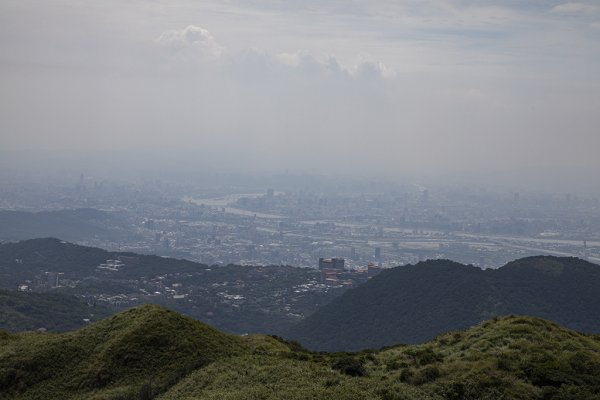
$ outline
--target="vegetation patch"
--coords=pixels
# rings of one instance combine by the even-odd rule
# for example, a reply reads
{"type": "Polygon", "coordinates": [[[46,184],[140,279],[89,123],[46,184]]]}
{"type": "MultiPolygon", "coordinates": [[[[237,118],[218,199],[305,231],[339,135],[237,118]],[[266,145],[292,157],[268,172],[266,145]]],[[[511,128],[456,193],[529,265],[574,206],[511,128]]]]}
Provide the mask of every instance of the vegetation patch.
{"type": "Polygon", "coordinates": [[[237,400],[257,399],[276,400],[332,399],[351,400],[490,400],[494,399],[543,400],[587,400],[600,398],[600,339],[578,333],[541,319],[519,316],[499,317],[464,331],[439,336],[431,342],[417,346],[395,346],[380,350],[351,353],[320,353],[308,351],[297,343],[266,335],[239,336],[227,335],[199,322],[158,306],[144,306],[112,316],[78,331],[60,334],[33,332],[14,334],[0,331],[0,399],[39,399],[43,398],[109,400],[190,400],[194,399],[237,400]]]}

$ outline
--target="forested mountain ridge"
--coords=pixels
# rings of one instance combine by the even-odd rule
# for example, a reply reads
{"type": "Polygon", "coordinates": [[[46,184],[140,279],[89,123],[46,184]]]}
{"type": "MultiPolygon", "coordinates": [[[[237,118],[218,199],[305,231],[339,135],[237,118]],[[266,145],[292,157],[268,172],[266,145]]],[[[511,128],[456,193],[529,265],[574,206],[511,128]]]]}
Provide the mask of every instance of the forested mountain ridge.
{"type": "Polygon", "coordinates": [[[59,271],[66,274],[70,279],[79,279],[87,277],[98,272],[97,267],[108,259],[122,257],[131,257],[131,263],[121,270],[119,275],[124,278],[136,278],[144,275],[149,276],[168,272],[174,270],[181,272],[193,271],[206,265],[186,260],[124,252],[111,252],[94,247],[78,245],[54,238],[39,238],[15,242],[11,242],[0,245],[0,285],[5,288],[13,288],[23,281],[32,278],[32,274],[38,274],[47,271],[59,271]]]}
{"type": "Polygon", "coordinates": [[[222,333],[202,323],[157,306],[146,305],[107,318],[77,331],[59,334],[33,332],[14,334],[0,332],[0,399],[37,399],[41,398],[127,400],[161,399],[165,400],[204,399],[244,400],[249,398],[278,400],[323,399],[358,400],[430,400],[521,399],[525,400],[596,399],[600,397],[600,337],[581,334],[538,318],[515,316],[495,318],[465,331],[444,333],[426,344],[409,346],[400,345],[381,350],[356,353],[318,353],[307,351],[295,343],[264,335],[236,336],[222,333]]]}
{"type": "MultiPolygon", "coordinates": [[[[87,298],[90,304],[116,296],[119,301],[133,300],[114,311],[142,303],[156,303],[168,306],[231,333],[268,333],[282,335],[299,341],[308,348],[324,350],[357,350],[401,343],[421,343],[449,330],[464,329],[497,315],[518,314],[542,317],[579,331],[595,333],[600,331],[600,267],[580,259],[543,256],[526,258],[514,261],[497,270],[484,270],[446,260],[435,260],[385,270],[378,276],[337,298],[336,292],[317,289],[318,271],[280,266],[265,267],[231,266],[212,267],[190,261],[129,253],[115,253],[95,248],[76,245],[56,239],[47,238],[0,244],[0,286],[13,289],[23,282],[30,282],[47,271],[64,272],[67,283],[58,288],[43,289],[87,298]],[[116,271],[98,269],[108,258],[125,260],[124,266],[116,271]],[[306,282],[314,282],[313,291],[305,291],[306,282]]],[[[17,318],[12,311],[3,327],[15,331],[43,327],[59,330],[77,328],[73,323],[68,328],[37,323],[34,317],[17,318]]],[[[68,317],[83,322],[84,317],[78,313],[68,317]]]]}
{"type": "Polygon", "coordinates": [[[355,350],[379,347],[396,343],[421,343],[443,332],[466,328],[497,315],[515,314],[530,315],[548,319],[583,332],[600,332],[600,266],[575,258],[563,258],[547,256],[539,256],[516,260],[497,270],[484,270],[446,260],[433,260],[386,270],[361,286],[346,292],[292,328],[288,336],[310,348],[322,350],[355,350]]]}

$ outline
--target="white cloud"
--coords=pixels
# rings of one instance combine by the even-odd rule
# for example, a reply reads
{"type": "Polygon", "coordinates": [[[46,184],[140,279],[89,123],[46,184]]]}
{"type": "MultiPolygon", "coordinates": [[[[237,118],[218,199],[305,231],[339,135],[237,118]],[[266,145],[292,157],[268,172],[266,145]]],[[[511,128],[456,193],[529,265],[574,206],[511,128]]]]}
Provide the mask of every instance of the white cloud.
{"type": "Polygon", "coordinates": [[[274,56],[275,60],[283,65],[295,68],[307,72],[319,73],[320,74],[342,75],[355,78],[391,78],[395,76],[395,72],[391,68],[387,67],[384,63],[370,59],[362,60],[352,65],[342,65],[334,55],[314,55],[305,51],[300,51],[293,53],[281,53],[274,56]]]}
{"type": "Polygon", "coordinates": [[[278,168],[311,165],[314,170],[332,165],[361,171],[367,167],[384,171],[410,170],[471,169],[506,165],[508,154],[517,171],[535,154],[544,154],[574,171],[580,166],[600,170],[594,150],[600,146],[598,100],[600,95],[598,31],[600,20],[598,0],[507,1],[423,0],[336,0],[296,2],[273,1],[159,0],[148,2],[109,0],[90,4],[75,0],[57,1],[72,7],[58,7],[52,2],[21,2],[10,0],[1,4],[0,47],[5,50],[0,64],[0,153],[33,147],[45,153],[49,148],[110,149],[118,142],[122,148],[144,148],[153,156],[168,150],[193,153],[222,165],[236,163],[243,168],[262,162],[278,168]],[[331,149],[337,149],[344,159],[331,158],[331,149]],[[424,165],[421,154],[431,154],[429,166],[424,165]]]}
{"type": "Polygon", "coordinates": [[[171,30],[163,32],[156,40],[158,44],[179,50],[189,50],[196,51],[205,56],[216,59],[222,56],[224,49],[214,38],[208,30],[194,25],[190,25],[185,28],[178,30],[171,30]]]}
{"type": "Polygon", "coordinates": [[[203,63],[209,60],[224,62],[237,67],[236,71],[240,68],[260,74],[267,73],[274,68],[282,68],[313,76],[342,76],[354,78],[390,78],[395,76],[395,72],[383,63],[372,59],[361,60],[354,64],[343,65],[334,55],[318,54],[302,50],[301,51],[272,54],[265,53],[255,49],[246,49],[237,53],[230,52],[226,54],[225,47],[218,43],[208,30],[194,25],[190,25],[183,29],[165,31],[156,39],[156,43],[167,48],[176,50],[175,61],[180,63],[183,67],[190,67],[190,61],[203,63]],[[188,57],[181,58],[180,56],[182,52],[188,57]],[[202,57],[193,57],[198,54],[202,57]],[[262,67],[263,71],[259,71],[262,67]]]}
{"type": "Polygon", "coordinates": [[[577,2],[569,2],[567,3],[559,4],[551,9],[551,11],[556,13],[573,14],[591,14],[596,12],[600,10],[600,8],[597,6],[585,3],[577,2]]]}
{"type": "Polygon", "coordinates": [[[299,69],[305,71],[315,71],[337,73],[344,71],[335,57],[330,55],[326,56],[317,57],[306,51],[298,51],[293,53],[281,53],[274,55],[274,59],[283,65],[299,69]]]}
{"type": "Polygon", "coordinates": [[[374,78],[372,77],[392,78],[396,76],[395,71],[384,64],[377,61],[368,60],[358,63],[351,71],[352,75],[358,77],[367,77],[374,78]]]}

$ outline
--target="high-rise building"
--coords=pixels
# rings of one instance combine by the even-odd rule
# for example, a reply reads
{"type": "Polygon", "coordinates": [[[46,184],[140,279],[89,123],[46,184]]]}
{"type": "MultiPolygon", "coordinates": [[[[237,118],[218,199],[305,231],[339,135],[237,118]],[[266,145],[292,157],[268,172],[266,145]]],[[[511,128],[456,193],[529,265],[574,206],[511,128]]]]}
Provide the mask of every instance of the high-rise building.
{"type": "Polygon", "coordinates": [[[341,270],[339,271],[344,270],[345,262],[346,261],[342,258],[319,258],[319,269],[321,270],[326,269],[341,270]]]}
{"type": "Polygon", "coordinates": [[[60,286],[60,277],[65,274],[62,273],[52,272],[45,272],[45,282],[48,288],[55,288],[59,286],[60,286]]]}

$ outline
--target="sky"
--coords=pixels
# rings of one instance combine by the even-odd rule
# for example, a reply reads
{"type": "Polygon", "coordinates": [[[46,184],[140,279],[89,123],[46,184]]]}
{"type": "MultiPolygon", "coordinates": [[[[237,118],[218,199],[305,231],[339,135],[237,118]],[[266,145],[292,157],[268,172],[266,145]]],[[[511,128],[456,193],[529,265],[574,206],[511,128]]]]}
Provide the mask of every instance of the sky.
{"type": "Polygon", "coordinates": [[[118,173],[125,170],[283,172],[357,175],[424,181],[466,181],[600,191],[600,130],[600,2],[451,0],[394,1],[374,0],[239,1],[135,0],[0,0],[0,165],[9,170],[36,169],[43,171],[70,169],[90,173],[118,173]]]}

